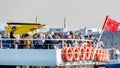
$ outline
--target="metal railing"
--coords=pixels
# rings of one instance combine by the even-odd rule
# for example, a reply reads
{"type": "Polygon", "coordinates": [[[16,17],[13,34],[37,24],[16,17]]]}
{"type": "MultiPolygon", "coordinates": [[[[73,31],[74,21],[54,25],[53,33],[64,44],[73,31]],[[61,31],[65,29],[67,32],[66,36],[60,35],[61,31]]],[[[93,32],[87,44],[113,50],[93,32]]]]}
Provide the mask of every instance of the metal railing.
{"type": "MultiPolygon", "coordinates": [[[[88,44],[86,43],[92,40],[75,39],[25,39],[27,38],[23,39],[6,39],[2,38],[4,39],[0,39],[0,47],[4,49],[9,48],[16,49],[27,49],[25,47],[26,46],[31,46],[27,48],[28,49],[54,49],[58,48],[61,49],[65,46],[71,46],[69,47],[76,46],[85,46],[83,45],[88,44]]],[[[95,46],[95,43],[92,45],[95,46]]]]}

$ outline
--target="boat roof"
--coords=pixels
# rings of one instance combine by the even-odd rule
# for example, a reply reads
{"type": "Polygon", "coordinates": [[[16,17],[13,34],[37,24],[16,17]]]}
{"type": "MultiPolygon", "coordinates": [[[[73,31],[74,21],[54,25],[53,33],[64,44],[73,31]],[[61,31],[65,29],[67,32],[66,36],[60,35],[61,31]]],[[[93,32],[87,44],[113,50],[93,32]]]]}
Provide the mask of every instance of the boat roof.
{"type": "Polygon", "coordinates": [[[45,24],[35,23],[23,23],[11,22],[6,23],[8,24],[5,34],[9,34],[12,29],[13,26],[16,26],[17,27],[17,31],[16,29],[15,34],[25,34],[29,32],[34,33],[35,30],[43,27],[43,26],[47,26],[45,24]]]}
{"type": "Polygon", "coordinates": [[[20,23],[16,22],[9,22],[6,24],[11,25],[40,25],[47,26],[45,24],[35,23],[22,23],[18,22],[20,23]]]}

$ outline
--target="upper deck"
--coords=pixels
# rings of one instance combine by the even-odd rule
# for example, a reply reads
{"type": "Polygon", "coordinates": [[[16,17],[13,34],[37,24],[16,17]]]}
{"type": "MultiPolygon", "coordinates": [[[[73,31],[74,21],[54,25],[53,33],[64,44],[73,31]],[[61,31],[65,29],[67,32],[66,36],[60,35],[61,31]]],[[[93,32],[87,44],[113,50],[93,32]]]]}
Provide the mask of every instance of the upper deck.
{"type": "MultiPolygon", "coordinates": [[[[67,52],[65,53],[62,52],[65,47],[67,46],[67,48],[71,48],[73,49],[77,47],[85,48],[87,46],[87,47],[88,49],[93,48],[94,50],[94,52],[87,52],[85,51],[81,52],[83,51],[77,52],[73,51],[73,53],[69,52],[68,55],[73,55],[74,53],[74,55],[78,54],[79,55],[75,57],[80,57],[80,55],[89,54],[89,53],[92,54],[96,55],[97,53],[95,49],[95,47],[88,46],[86,45],[88,45],[88,41],[92,41],[90,40],[73,39],[1,39],[1,45],[6,45],[5,40],[17,42],[20,41],[27,41],[27,40],[31,42],[30,44],[30,48],[28,48],[24,47],[25,46],[29,44],[25,44],[25,42],[21,43],[8,43],[7,45],[11,46],[7,48],[5,47],[4,49],[4,47],[0,49],[1,58],[0,59],[0,65],[25,65],[29,66],[27,65],[43,66],[62,66],[79,65],[89,65],[93,64],[102,65],[107,64],[110,62],[97,61],[94,56],[94,59],[93,60],[89,60],[89,61],[85,59],[86,60],[82,60],[78,59],[78,61],[71,61],[67,62],[62,58],[63,54],[66,55],[67,55],[67,52]],[[43,48],[39,47],[41,48],[36,47],[37,45],[34,43],[37,41],[41,41],[45,42],[39,45],[40,46],[44,47],[43,48]],[[71,41],[72,43],[72,44],[67,42],[67,41],[71,41]],[[44,43],[47,41],[49,43],[44,43]],[[24,46],[22,47],[24,48],[19,47],[22,46],[24,46]],[[80,43],[75,43],[78,42],[80,43]]],[[[115,59],[111,57],[112,52],[110,55],[109,53],[110,61],[111,63],[111,59],[115,59]]],[[[100,51],[100,49],[102,50],[106,50],[108,49],[99,48],[100,51]]],[[[99,44],[91,44],[94,45],[94,46],[99,44]]],[[[110,48],[109,51],[111,50],[110,48]]],[[[30,42],[26,42],[28,43],[30,42]]],[[[118,63],[117,61],[116,63],[118,63]]]]}

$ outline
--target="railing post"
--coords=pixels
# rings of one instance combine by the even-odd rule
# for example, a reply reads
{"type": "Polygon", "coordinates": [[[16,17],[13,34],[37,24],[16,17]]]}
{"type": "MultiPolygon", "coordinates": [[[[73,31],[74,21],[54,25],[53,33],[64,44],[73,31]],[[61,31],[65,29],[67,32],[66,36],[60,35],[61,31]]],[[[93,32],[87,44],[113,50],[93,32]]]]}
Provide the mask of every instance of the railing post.
{"type": "Polygon", "coordinates": [[[33,43],[34,39],[31,40],[32,43],[31,48],[33,49],[34,44],[33,43]]]}
{"type": "Polygon", "coordinates": [[[1,42],[0,45],[1,43],[0,47],[2,48],[2,38],[1,40],[0,38],[1,42]]]}
{"type": "Polygon", "coordinates": [[[64,40],[62,40],[62,49],[64,46],[64,40]]]}
{"type": "Polygon", "coordinates": [[[49,47],[49,43],[48,45],[48,49],[51,49],[49,47]]]}

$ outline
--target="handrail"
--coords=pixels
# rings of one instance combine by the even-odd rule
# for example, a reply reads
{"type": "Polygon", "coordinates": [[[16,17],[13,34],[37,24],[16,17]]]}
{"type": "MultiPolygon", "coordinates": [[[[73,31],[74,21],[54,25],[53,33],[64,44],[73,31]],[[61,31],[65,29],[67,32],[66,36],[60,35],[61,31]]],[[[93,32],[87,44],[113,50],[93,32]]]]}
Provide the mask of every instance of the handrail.
{"type": "MultiPolygon", "coordinates": [[[[63,48],[67,40],[68,41],[72,41],[72,43],[75,43],[75,41],[80,41],[82,43],[87,43],[87,41],[93,41],[91,40],[78,39],[33,39],[35,38],[27,39],[29,38],[20,39],[22,38],[18,39],[12,39],[8,38],[10,39],[3,38],[1,40],[0,38],[0,43],[2,47],[5,43],[8,43],[10,46],[13,45],[15,46],[17,44],[17,45],[21,44],[19,45],[25,45],[23,41],[23,43],[20,43],[20,41],[30,40],[31,42],[31,44],[30,44],[32,47],[33,48],[35,44],[34,42],[39,41],[43,41],[43,44],[40,45],[49,45],[47,46],[49,47],[51,45],[61,45],[62,47],[63,48]],[[58,42],[59,41],[60,42],[61,40],[61,44],[54,43],[50,43],[46,44],[45,42],[45,41],[49,41],[58,42]],[[10,41],[8,42],[3,42],[5,41],[10,41]],[[13,42],[14,40],[14,44],[13,42]],[[11,41],[12,41],[12,42],[11,43],[11,41]],[[16,43],[16,42],[17,42],[17,43],[16,43]],[[44,44],[44,43],[45,43],[45,44],[44,44]]],[[[79,42],[78,45],[80,44],[79,42]]],[[[67,43],[67,45],[68,45],[68,44],[67,43]]]]}
{"type": "Polygon", "coordinates": [[[86,41],[93,41],[91,40],[78,39],[34,39],[32,38],[33,39],[22,38],[24,39],[19,38],[21,39],[13,39],[7,38],[9,39],[1,38],[0,40],[73,40],[86,41]]]}

